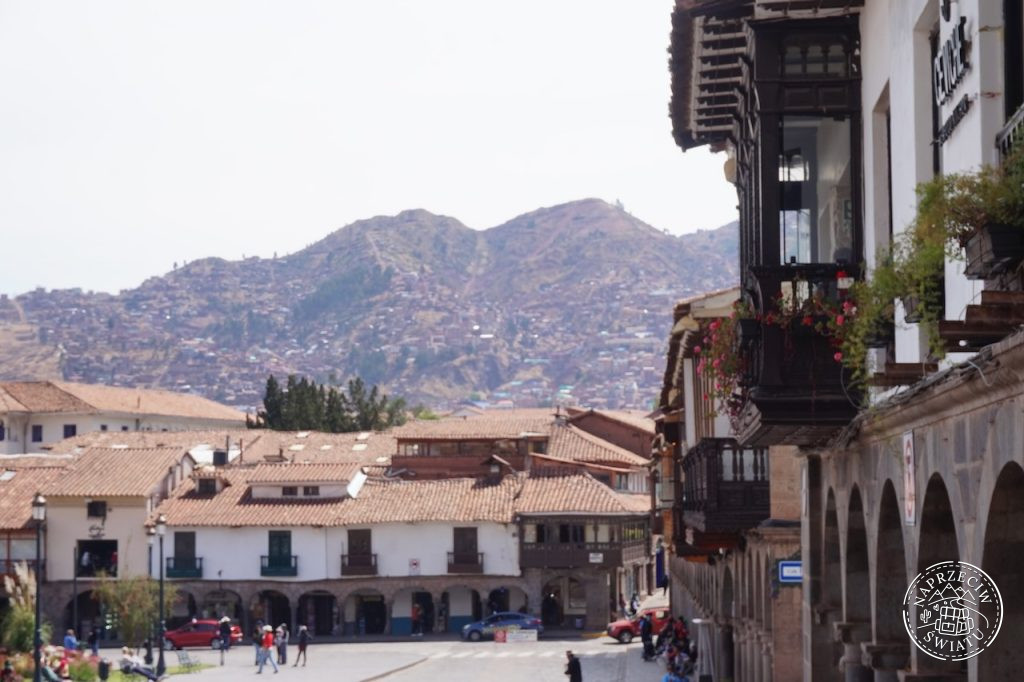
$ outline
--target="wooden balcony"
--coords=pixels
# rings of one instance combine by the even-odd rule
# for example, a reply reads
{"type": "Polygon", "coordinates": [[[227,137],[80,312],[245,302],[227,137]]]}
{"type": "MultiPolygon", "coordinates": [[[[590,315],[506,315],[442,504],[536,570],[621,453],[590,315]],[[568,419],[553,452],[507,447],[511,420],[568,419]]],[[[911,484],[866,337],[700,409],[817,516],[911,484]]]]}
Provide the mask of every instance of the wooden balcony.
{"type": "Polygon", "coordinates": [[[260,572],[262,577],[297,577],[297,555],[261,555],[261,561],[260,572]]]}
{"type": "Polygon", "coordinates": [[[520,565],[524,568],[572,568],[595,567],[610,568],[619,567],[629,562],[643,559],[648,553],[648,540],[631,540],[622,542],[562,543],[522,543],[520,553],[520,565]]]}
{"type": "Polygon", "coordinates": [[[483,573],[483,553],[462,553],[448,552],[448,574],[479,574],[483,573]]]}
{"type": "Polygon", "coordinates": [[[1024,323],[1024,292],[1016,292],[984,290],[981,294],[980,304],[968,304],[964,321],[944,320],[939,321],[939,332],[948,352],[976,352],[987,346],[1000,340],[1014,331],[1024,323]]]}
{"type": "Polygon", "coordinates": [[[341,557],[341,574],[344,577],[357,576],[370,576],[377,575],[377,554],[343,554],[341,557]]]}
{"type": "Polygon", "coordinates": [[[742,448],[734,440],[705,438],[687,452],[682,461],[684,475],[683,498],[679,505],[685,525],[702,533],[738,532],[755,526],[770,516],[770,508],[767,452],[763,449],[742,448]]]}
{"type": "Polygon", "coordinates": [[[744,385],[743,405],[737,419],[737,438],[741,444],[751,447],[785,444],[810,446],[824,442],[857,414],[859,397],[851,386],[850,374],[835,357],[836,349],[829,338],[803,323],[800,316],[787,325],[763,322],[770,315],[778,319],[778,300],[795,301],[797,306],[814,299],[841,301],[845,293],[839,289],[839,275],[845,272],[847,278],[857,277],[857,267],[829,264],[810,265],[752,266],[750,275],[755,292],[754,308],[762,320],[745,326],[741,341],[741,352],[748,362],[744,385]]]}
{"type": "Polygon", "coordinates": [[[168,578],[202,578],[203,572],[203,561],[201,557],[167,557],[165,560],[165,576],[168,578]]]}

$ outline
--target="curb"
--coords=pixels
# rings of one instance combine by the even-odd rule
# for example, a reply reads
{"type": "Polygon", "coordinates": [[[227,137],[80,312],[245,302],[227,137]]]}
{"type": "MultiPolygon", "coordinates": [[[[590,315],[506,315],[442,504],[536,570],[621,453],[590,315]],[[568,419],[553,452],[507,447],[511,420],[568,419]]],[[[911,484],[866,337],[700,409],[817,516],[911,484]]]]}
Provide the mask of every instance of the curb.
{"type": "Polygon", "coordinates": [[[597,631],[595,632],[589,632],[581,633],[580,636],[583,639],[597,639],[606,636],[607,633],[604,631],[597,631]]]}
{"type": "Polygon", "coordinates": [[[371,682],[383,679],[393,674],[404,671],[420,664],[427,660],[427,657],[423,657],[404,665],[376,675],[367,678],[363,678],[360,682],[371,682]]]}

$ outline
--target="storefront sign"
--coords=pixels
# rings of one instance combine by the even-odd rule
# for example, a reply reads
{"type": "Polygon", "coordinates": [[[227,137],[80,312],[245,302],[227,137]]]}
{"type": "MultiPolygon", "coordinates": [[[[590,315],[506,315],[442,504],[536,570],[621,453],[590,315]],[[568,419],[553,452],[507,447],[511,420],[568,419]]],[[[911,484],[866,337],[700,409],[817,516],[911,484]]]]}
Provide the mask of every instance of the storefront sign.
{"type": "Polygon", "coordinates": [[[596,564],[601,564],[604,560],[604,556],[602,552],[593,552],[589,554],[589,563],[596,564]]]}
{"type": "Polygon", "coordinates": [[[968,59],[968,44],[966,38],[966,18],[961,17],[951,34],[941,45],[933,61],[933,89],[936,104],[941,106],[951,98],[969,66],[968,59]]]}
{"type": "Polygon", "coordinates": [[[946,142],[952,134],[953,131],[963,119],[970,108],[972,101],[969,95],[965,94],[958,103],[937,133],[935,142],[940,145],[946,142]]]}
{"type": "Polygon", "coordinates": [[[916,525],[916,470],[913,431],[903,433],[903,448],[904,492],[904,521],[906,525],[916,525]]]}

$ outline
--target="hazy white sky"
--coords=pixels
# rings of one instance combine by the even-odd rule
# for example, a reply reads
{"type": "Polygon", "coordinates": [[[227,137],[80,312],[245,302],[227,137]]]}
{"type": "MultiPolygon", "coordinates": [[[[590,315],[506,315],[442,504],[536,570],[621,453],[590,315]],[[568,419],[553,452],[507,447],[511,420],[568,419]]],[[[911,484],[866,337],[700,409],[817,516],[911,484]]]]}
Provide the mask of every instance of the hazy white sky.
{"type": "Polygon", "coordinates": [[[638,218],[676,233],[717,226],[735,218],[735,193],[722,177],[722,159],[700,149],[683,155],[670,138],[667,56],[672,0],[357,0],[45,2],[0,0],[0,233],[3,245],[0,293],[19,293],[37,286],[117,291],[169,270],[175,261],[292,252],[357,219],[418,207],[452,216],[475,228],[490,227],[535,208],[591,196],[620,201],[638,218]]]}

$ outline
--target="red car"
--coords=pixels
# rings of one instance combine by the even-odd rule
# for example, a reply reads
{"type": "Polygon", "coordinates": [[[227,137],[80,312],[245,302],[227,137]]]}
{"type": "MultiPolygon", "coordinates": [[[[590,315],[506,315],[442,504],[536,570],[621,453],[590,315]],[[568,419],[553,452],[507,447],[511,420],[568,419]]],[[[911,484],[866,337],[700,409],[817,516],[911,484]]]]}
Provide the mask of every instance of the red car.
{"type": "MultiPolygon", "coordinates": [[[[214,649],[219,649],[221,645],[219,620],[194,620],[176,629],[165,632],[165,648],[181,649],[185,647],[210,647],[214,649]]],[[[242,641],[242,633],[240,627],[236,625],[231,625],[231,641],[232,645],[242,641]]]]}
{"type": "Polygon", "coordinates": [[[640,637],[640,628],[639,623],[642,616],[648,613],[652,614],[652,633],[655,638],[670,615],[669,610],[662,608],[651,608],[642,610],[633,617],[616,620],[607,626],[607,635],[624,643],[629,643],[635,637],[640,637]]]}

